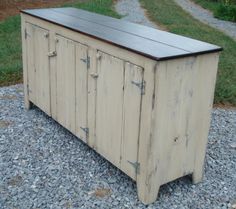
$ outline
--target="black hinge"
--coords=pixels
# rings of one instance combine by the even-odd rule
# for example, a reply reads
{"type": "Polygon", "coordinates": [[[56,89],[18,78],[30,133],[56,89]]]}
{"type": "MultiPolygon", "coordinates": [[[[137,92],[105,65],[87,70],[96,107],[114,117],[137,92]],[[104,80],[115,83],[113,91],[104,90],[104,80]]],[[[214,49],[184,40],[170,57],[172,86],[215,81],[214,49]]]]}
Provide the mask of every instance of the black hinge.
{"type": "Polygon", "coordinates": [[[29,84],[27,84],[27,93],[29,96],[29,84]]]}
{"type": "Polygon", "coordinates": [[[129,163],[134,167],[136,175],[137,174],[141,173],[140,172],[140,163],[136,162],[127,161],[129,162],[127,163],[129,163]]]}
{"type": "Polygon", "coordinates": [[[88,65],[87,66],[88,70],[90,67],[90,57],[88,55],[87,58],[84,59],[84,58],[79,59],[88,65]]]}
{"type": "Polygon", "coordinates": [[[142,96],[144,93],[145,95],[145,90],[146,82],[145,81],[139,82],[131,81],[131,83],[135,85],[139,88],[140,88],[142,96]]]}
{"type": "Polygon", "coordinates": [[[24,32],[24,36],[26,40],[27,38],[27,31],[25,27],[24,32]]]}

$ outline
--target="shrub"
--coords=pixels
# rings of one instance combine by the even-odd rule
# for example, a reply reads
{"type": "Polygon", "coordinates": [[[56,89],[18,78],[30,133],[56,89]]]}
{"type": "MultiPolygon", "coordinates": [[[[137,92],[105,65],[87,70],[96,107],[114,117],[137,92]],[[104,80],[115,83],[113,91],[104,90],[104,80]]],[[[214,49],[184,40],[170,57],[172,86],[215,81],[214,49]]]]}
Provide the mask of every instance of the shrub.
{"type": "Polygon", "coordinates": [[[236,22],[236,5],[231,3],[234,1],[234,4],[236,0],[224,0],[227,1],[226,3],[222,4],[219,5],[215,13],[214,14],[215,17],[225,20],[233,21],[236,22]]]}

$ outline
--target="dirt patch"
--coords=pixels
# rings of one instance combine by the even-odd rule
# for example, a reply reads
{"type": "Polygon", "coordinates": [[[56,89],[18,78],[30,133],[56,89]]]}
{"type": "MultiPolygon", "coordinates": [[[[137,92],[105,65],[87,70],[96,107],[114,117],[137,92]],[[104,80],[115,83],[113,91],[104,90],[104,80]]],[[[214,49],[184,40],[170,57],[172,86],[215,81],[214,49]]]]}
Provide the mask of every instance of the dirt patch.
{"type": "Polygon", "coordinates": [[[111,190],[107,188],[97,188],[96,190],[89,192],[90,195],[94,195],[94,196],[102,198],[111,194],[111,190]]]}
{"type": "Polygon", "coordinates": [[[0,21],[6,18],[7,17],[15,15],[20,13],[20,10],[25,9],[39,8],[56,7],[61,5],[64,3],[73,2],[76,0],[52,0],[54,1],[46,0],[5,0],[0,0],[0,21]]]}
{"type": "Polygon", "coordinates": [[[18,175],[17,175],[13,177],[8,181],[8,185],[11,186],[18,186],[22,183],[23,179],[22,176],[18,175]]]}
{"type": "Polygon", "coordinates": [[[0,120],[0,129],[3,128],[3,129],[6,128],[12,124],[12,122],[10,121],[0,120]]]}
{"type": "Polygon", "coordinates": [[[228,109],[232,109],[235,110],[236,108],[236,106],[229,103],[216,103],[218,104],[214,104],[213,107],[216,108],[228,109]]]}

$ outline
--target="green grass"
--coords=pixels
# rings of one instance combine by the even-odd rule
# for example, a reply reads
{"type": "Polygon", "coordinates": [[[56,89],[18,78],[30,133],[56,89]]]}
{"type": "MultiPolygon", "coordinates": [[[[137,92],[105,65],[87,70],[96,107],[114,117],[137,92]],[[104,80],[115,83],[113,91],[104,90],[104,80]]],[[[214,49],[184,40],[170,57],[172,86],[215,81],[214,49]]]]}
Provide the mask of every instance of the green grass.
{"type": "Polygon", "coordinates": [[[198,4],[204,8],[209,10],[213,12],[214,13],[215,13],[217,12],[217,8],[222,4],[219,2],[215,2],[214,0],[214,2],[207,0],[191,0],[194,2],[198,4]]]}
{"type": "Polygon", "coordinates": [[[220,46],[224,48],[224,51],[221,53],[220,58],[218,75],[216,85],[215,97],[214,102],[227,104],[236,105],[236,42],[226,35],[221,32],[206,25],[198,21],[193,18],[175,3],[171,0],[141,0],[143,7],[148,10],[148,14],[153,21],[159,23],[164,27],[171,32],[194,38],[200,40],[215,44],[220,46]]]}
{"type": "Polygon", "coordinates": [[[198,4],[202,6],[202,7],[211,11],[212,11],[215,17],[220,19],[229,21],[236,22],[236,6],[235,1],[230,4],[222,3],[225,1],[205,0],[191,0],[198,4]]]}
{"type": "Polygon", "coordinates": [[[20,25],[20,19],[19,15],[17,16],[11,17],[2,22],[0,22],[0,86],[12,84],[22,81],[22,72],[21,51],[21,46],[20,25]]]}
{"type": "MultiPolygon", "coordinates": [[[[22,71],[21,46],[20,23],[20,16],[19,15],[10,17],[5,20],[0,22],[0,86],[3,86],[17,83],[22,82],[22,71]]],[[[86,0],[88,1],[81,0],[77,0],[72,3],[63,5],[64,6],[70,6],[80,8],[94,12],[102,14],[119,18],[120,16],[114,11],[113,6],[113,0],[86,0]]]]}

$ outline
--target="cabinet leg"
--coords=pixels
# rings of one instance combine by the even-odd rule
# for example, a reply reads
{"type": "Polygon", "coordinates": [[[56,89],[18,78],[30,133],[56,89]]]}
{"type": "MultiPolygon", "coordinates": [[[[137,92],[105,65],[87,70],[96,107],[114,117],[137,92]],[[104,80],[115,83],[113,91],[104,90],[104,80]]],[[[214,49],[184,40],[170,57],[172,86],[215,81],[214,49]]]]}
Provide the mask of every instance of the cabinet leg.
{"type": "Polygon", "coordinates": [[[146,205],[150,204],[156,201],[158,196],[160,185],[155,182],[144,182],[140,183],[141,182],[137,183],[138,197],[141,202],[146,205]]]}
{"type": "Polygon", "coordinates": [[[33,104],[32,103],[30,100],[25,100],[25,104],[24,102],[25,106],[26,111],[27,110],[30,110],[31,109],[33,104]]]}
{"type": "Polygon", "coordinates": [[[203,178],[204,171],[203,168],[198,169],[200,168],[197,169],[195,170],[192,175],[192,182],[195,184],[202,182],[203,178]]]}

